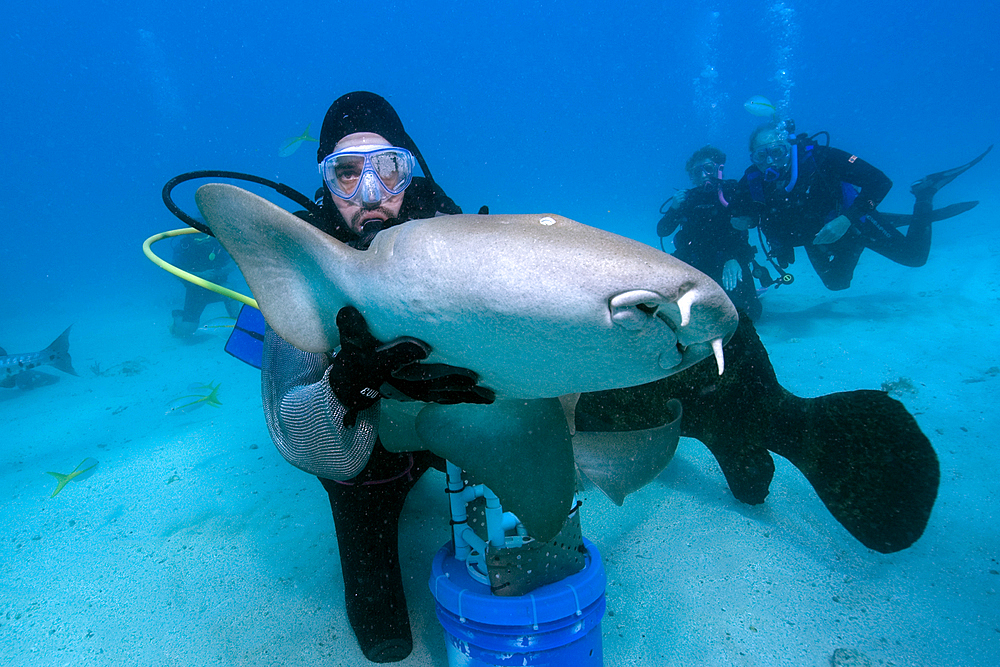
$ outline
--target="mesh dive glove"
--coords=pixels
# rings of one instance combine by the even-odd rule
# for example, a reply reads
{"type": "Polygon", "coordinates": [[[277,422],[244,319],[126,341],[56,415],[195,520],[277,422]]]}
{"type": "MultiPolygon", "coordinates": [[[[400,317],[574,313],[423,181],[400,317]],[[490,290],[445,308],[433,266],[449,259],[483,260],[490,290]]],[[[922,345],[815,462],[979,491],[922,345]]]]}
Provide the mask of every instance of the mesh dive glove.
{"type": "Polygon", "coordinates": [[[333,392],[347,411],[344,417],[344,427],[350,427],[355,424],[358,412],[372,406],[384,395],[427,402],[448,403],[492,403],[493,391],[476,385],[478,378],[473,371],[440,364],[419,365],[415,362],[428,358],[430,346],[412,337],[400,337],[383,345],[371,334],[361,313],[355,307],[347,306],[338,311],[337,322],[342,346],[331,364],[328,379],[333,392]],[[386,384],[396,391],[381,389],[386,384]]]}

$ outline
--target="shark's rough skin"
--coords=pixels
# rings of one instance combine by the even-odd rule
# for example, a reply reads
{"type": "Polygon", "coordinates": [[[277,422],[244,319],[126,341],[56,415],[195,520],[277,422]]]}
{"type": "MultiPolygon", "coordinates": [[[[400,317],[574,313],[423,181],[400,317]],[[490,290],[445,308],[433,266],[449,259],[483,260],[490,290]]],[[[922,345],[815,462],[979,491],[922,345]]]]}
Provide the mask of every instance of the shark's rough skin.
{"type": "Polygon", "coordinates": [[[683,406],[681,435],[701,440],[715,456],[735,497],[746,504],[764,503],[775,468],[770,452],[786,458],[803,473],[834,517],[860,542],[879,553],[892,553],[909,547],[923,534],[936,498],[940,478],[939,463],[931,443],[902,404],[881,391],[859,390],[801,399],[780,386],[766,351],[748,317],[741,318],[739,328],[726,348],[727,370],[720,378],[710,363],[701,362],[682,374],[642,386],[581,395],[575,410],[577,431],[607,431],[622,428],[637,429],[657,427],[671,411],[668,402],[679,399],[683,406]]]}
{"type": "MultiPolygon", "coordinates": [[[[507,510],[515,512],[532,536],[547,541],[559,531],[570,509],[575,475],[571,439],[558,397],[565,394],[630,386],[670,376],[714,354],[721,368],[721,344],[733,334],[739,317],[722,289],[704,274],[652,247],[554,215],[492,215],[446,216],[409,222],[380,232],[365,252],[350,248],[268,201],[233,186],[212,183],[198,189],[195,198],[208,226],[238,264],[269,325],[286,341],[307,352],[328,352],[340,344],[335,315],[348,304],[361,311],[373,335],[383,341],[410,335],[427,343],[433,351],[427,361],[472,369],[499,400],[491,406],[424,406],[418,415],[401,417],[400,431],[417,437],[424,447],[459,464],[497,493],[507,510]]],[[[383,442],[390,446],[391,434],[382,432],[383,442]]]]}

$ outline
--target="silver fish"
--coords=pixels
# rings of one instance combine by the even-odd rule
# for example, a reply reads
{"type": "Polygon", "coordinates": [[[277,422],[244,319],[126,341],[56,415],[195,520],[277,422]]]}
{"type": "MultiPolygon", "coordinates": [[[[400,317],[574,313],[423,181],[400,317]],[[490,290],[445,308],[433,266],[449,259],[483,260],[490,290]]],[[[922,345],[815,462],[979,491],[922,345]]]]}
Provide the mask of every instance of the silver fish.
{"type": "Polygon", "coordinates": [[[69,350],[69,340],[70,326],[46,348],[36,352],[9,355],[0,347],[0,387],[10,388],[15,386],[18,376],[40,366],[49,365],[59,370],[74,376],[78,375],[72,365],[69,350]]]}

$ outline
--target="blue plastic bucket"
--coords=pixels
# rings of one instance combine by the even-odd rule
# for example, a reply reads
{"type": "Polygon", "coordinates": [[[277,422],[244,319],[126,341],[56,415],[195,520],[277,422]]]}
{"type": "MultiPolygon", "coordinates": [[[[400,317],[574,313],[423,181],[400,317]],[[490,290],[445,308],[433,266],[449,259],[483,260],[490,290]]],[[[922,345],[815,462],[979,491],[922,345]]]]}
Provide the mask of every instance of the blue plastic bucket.
{"type": "Polygon", "coordinates": [[[541,587],[524,596],[506,597],[492,595],[488,586],[473,579],[467,572],[465,563],[455,559],[453,545],[450,541],[435,555],[429,584],[436,603],[437,616],[445,631],[449,667],[486,667],[518,665],[524,667],[599,667],[603,666],[601,622],[605,609],[605,574],[599,552],[591,542],[584,540],[588,562],[583,570],[558,582],[541,587]]]}

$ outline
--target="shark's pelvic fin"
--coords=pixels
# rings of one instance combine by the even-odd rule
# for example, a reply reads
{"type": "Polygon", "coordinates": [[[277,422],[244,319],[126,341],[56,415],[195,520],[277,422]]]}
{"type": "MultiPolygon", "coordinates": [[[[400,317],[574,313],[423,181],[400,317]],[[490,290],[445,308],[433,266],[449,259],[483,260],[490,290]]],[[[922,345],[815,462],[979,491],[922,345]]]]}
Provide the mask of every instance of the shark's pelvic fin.
{"type": "Polygon", "coordinates": [[[477,483],[483,483],[498,496],[504,509],[515,514],[532,538],[546,542],[559,532],[571,510],[575,486],[575,471],[572,445],[564,413],[558,398],[524,400],[502,400],[490,405],[428,405],[416,417],[416,431],[428,449],[466,470],[477,483]]]}
{"type": "Polygon", "coordinates": [[[582,475],[595,484],[618,506],[623,505],[625,496],[641,488],[655,479],[669,464],[677,448],[681,430],[682,408],[680,401],[670,400],[667,404],[666,424],[648,429],[621,431],[605,429],[595,431],[577,430],[572,440],[576,463],[582,475]]]}

